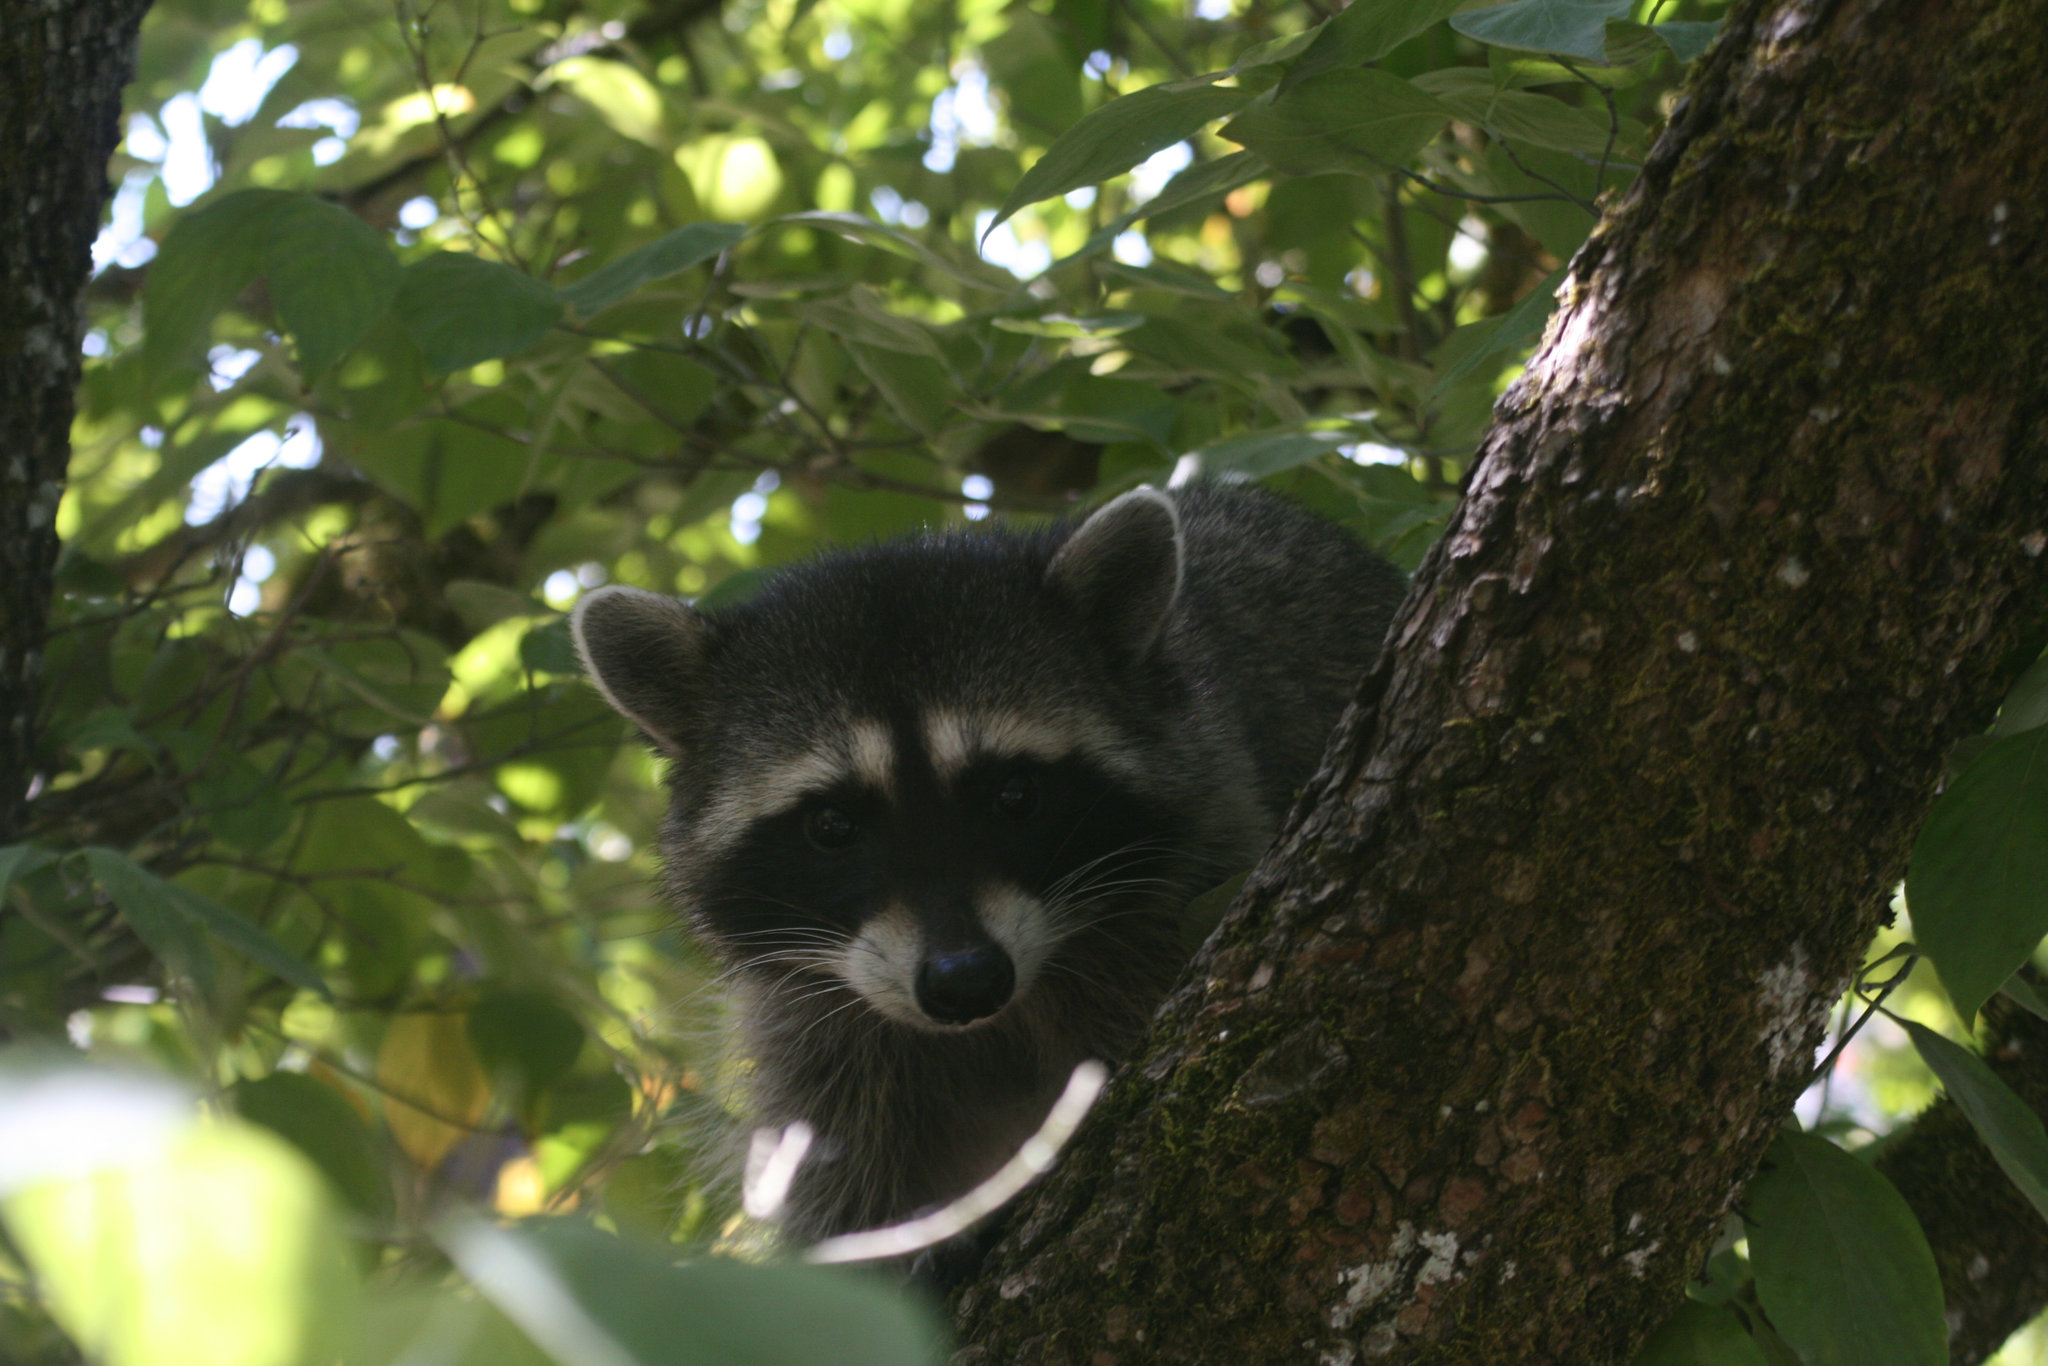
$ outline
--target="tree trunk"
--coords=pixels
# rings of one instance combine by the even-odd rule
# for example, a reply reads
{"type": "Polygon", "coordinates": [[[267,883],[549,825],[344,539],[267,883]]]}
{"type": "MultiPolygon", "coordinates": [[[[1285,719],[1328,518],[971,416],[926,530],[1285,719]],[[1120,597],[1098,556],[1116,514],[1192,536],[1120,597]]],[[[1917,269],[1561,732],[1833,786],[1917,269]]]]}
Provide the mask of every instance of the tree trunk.
{"type": "Polygon", "coordinates": [[[1461,505],[1289,825],[1060,1169],[1025,1202],[981,1278],[957,1299],[964,1362],[1622,1362],[1671,1308],[1807,1076],[1829,1012],[1885,911],[1950,742],[1984,725],[2011,676],[2041,647],[2048,486],[2048,57],[2034,0],[1776,0],[1740,4],[1638,182],[1581,251],[1540,355],[1502,401],[1461,505]]]}
{"type": "Polygon", "coordinates": [[[57,538],[54,521],[64,485],[81,343],[80,297],[108,191],[107,162],[119,140],[122,89],[133,71],[135,42],[147,0],[5,0],[0,3],[0,844],[17,831],[34,757],[34,722],[57,538]]]}

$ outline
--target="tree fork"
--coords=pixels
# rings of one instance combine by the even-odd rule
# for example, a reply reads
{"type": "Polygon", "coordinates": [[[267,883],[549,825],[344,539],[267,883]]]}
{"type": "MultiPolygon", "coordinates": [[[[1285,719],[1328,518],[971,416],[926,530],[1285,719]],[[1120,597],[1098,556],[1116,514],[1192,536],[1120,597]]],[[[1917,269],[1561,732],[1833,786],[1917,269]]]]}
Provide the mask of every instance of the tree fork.
{"type": "Polygon", "coordinates": [[[80,298],[108,191],[107,162],[120,138],[121,95],[134,67],[135,41],[147,0],[7,0],[0,4],[0,358],[0,516],[0,843],[17,832],[35,752],[34,723],[57,539],[54,520],[64,487],[81,344],[80,298]]]}
{"type": "Polygon", "coordinates": [[[1639,179],[1579,254],[1541,352],[1502,400],[1459,509],[1289,825],[1082,1136],[957,1303],[963,1362],[1624,1362],[1672,1307],[1807,1076],[1829,1012],[1885,910],[1950,743],[1984,725],[2010,679],[2042,644],[2048,583],[2048,104],[2037,97],[2044,41],[2030,0],[1763,0],[1739,5],[1639,179]]]}

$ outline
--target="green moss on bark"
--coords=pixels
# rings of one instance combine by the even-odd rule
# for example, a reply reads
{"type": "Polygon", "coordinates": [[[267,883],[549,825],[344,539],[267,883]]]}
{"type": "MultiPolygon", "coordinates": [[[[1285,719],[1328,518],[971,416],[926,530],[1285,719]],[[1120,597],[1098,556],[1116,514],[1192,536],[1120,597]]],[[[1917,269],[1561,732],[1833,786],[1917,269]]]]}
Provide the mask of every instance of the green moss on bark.
{"type": "Polygon", "coordinates": [[[959,1307],[966,1361],[1624,1361],[1671,1303],[1803,1082],[1827,1012],[1882,914],[1947,746],[1990,714],[2016,653],[2041,644],[2041,531],[2048,518],[2048,110],[2035,95],[2044,56],[2035,7],[2014,1],[1929,7],[1866,1],[1744,6],[1643,175],[1584,250],[1543,352],[1503,401],[1460,512],[1422,570],[1390,653],[1336,742],[1341,758],[1167,1007],[1153,1042],[959,1307]]]}

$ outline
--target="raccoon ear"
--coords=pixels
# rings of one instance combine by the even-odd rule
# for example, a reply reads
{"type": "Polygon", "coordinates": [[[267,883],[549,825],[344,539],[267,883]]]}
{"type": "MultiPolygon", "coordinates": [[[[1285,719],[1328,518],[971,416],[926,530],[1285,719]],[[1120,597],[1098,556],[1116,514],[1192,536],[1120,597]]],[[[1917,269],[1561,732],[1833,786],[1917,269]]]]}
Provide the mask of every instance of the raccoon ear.
{"type": "Polygon", "coordinates": [[[695,610],[678,600],[635,588],[608,586],[583,595],[569,619],[576,651],[590,680],[615,709],[639,727],[666,753],[680,757],[699,716],[708,625],[695,610]]]}
{"type": "Polygon", "coordinates": [[[1175,504],[1158,489],[1143,485],[1116,498],[1087,517],[1055,554],[1046,574],[1046,583],[1073,604],[1093,630],[1124,648],[1133,660],[1142,657],[1156,642],[1179,589],[1182,563],[1181,528],[1175,504]]]}

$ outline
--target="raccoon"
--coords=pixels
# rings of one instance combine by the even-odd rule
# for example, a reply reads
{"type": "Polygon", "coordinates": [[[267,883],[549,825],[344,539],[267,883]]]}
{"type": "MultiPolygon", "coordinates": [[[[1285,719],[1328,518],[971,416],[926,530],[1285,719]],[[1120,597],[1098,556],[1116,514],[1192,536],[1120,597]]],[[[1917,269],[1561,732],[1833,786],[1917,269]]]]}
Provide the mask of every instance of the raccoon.
{"type": "Polygon", "coordinates": [[[1189,898],[1248,866],[1263,848],[1379,645],[1406,586],[1402,572],[1301,507],[1246,487],[1129,491],[1075,525],[947,530],[827,554],[779,572],[750,600],[708,613],[643,590],[611,586],[583,597],[571,625],[590,680],[667,757],[671,804],[660,836],[667,896],[732,972],[753,1123],[807,1122],[819,1137],[789,1192],[784,1231],[803,1240],[894,1222],[963,1194],[1005,1162],[1035,1129],[1079,1061],[1121,1059],[1136,1043],[1185,958],[1178,917],[1189,898]]]}

